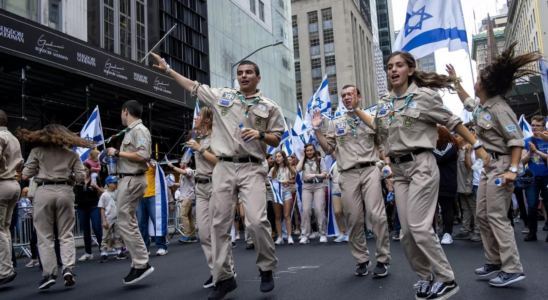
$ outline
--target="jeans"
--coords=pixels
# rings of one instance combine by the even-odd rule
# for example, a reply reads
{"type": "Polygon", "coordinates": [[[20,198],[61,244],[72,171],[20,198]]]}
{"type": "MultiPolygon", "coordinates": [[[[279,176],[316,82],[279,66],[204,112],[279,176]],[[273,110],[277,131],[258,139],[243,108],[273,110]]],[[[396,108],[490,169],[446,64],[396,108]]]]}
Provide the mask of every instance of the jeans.
{"type": "Polygon", "coordinates": [[[455,216],[453,209],[453,203],[455,199],[455,197],[438,196],[438,202],[441,207],[442,218],[443,226],[443,234],[447,233],[451,235],[453,230],[453,224],[455,216]]]}
{"type": "Polygon", "coordinates": [[[545,207],[548,207],[548,176],[535,176],[533,185],[527,188],[526,192],[528,204],[528,226],[531,233],[536,233],[537,229],[538,221],[537,216],[539,196],[539,192],[541,193],[544,203],[545,207]]]}
{"type": "MultiPolygon", "coordinates": [[[[150,247],[150,239],[148,227],[149,223],[149,219],[151,219],[155,227],[156,223],[155,217],[156,211],[155,196],[150,197],[144,197],[139,203],[136,214],[140,231],[148,251],[150,247]]],[[[158,249],[163,249],[167,250],[167,245],[165,236],[155,236],[155,243],[158,249]]]]}
{"type": "Polygon", "coordinates": [[[401,229],[401,224],[399,218],[397,207],[395,205],[395,228],[396,232],[398,232],[399,233],[401,229]]]}
{"type": "Polygon", "coordinates": [[[92,247],[91,230],[92,228],[98,243],[102,242],[102,222],[101,211],[99,207],[95,206],[89,208],[77,209],[77,213],[80,224],[82,230],[84,235],[85,253],[88,254],[92,254],[92,247]]]}

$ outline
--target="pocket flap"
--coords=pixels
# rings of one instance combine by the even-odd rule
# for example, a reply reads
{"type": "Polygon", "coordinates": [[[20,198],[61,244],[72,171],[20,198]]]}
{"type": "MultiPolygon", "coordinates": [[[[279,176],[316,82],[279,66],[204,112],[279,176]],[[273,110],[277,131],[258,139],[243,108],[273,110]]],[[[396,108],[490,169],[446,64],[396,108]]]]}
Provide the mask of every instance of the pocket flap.
{"type": "Polygon", "coordinates": [[[419,110],[415,108],[411,108],[407,107],[401,114],[405,116],[408,116],[414,118],[418,118],[420,114],[420,110],[419,110]]]}
{"type": "Polygon", "coordinates": [[[253,107],[252,112],[259,117],[263,118],[267,118],[269,116],[269,112],[265,110],[263,110],[259,108],[254,108],[253,107]]]}

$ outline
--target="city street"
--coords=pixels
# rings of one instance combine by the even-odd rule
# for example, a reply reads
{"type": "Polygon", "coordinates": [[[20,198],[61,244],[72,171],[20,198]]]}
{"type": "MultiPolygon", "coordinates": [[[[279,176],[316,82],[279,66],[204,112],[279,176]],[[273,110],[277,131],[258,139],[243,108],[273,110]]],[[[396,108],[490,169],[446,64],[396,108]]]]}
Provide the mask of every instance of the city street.
{"type": "MultiPolygon", "coordinates": [[[[239,241],[233,251],[236,267],[238,288],[228,295],[227,299],[399,299],[414,299],[413,285],[418,280],[411,270],[403,253],[399,242],[391,242],[392,264],[388,278],[374,279],[371,274],[364,277],[354,277],[355,264],[347,245],[334,243],[320,244],[317,238],[307,245],[282,245],[277,247],[279,262],[275,277],[275,291],[263,295],[259,290],[259,273],[255,264],[255,252],[245,250],[245,242],[239,241]]],[[[152,247],[150,264],[156,269],[154,273],[135,285],[125,286],[121,280],[129,272],[130,262],[111,259],[105,264],[98,263],[98,249],[94,248],[94,261],[78,262],[74,271],[77,275],[75,287],[65,289],[62,278],[49,290],[41,291],[37,289],[41,276],[38,268],[24,269],[25,259],[19,260],[18,275],[13,283],[0,287],[1,299],[38,299],[51,300],[77,299],[81,300],[114,299],[206,299],[210,290],[203,289],[202,285],[209,276],[204,257],[199,243],[181,245],[174,237],[170,243],[167,256],[155,257],[156,247],[152,247]]],[[[522,222],[515,226],[520,231],[516,235],[521,258],[527,279],[507,288],[493,288],[488,285],[487,279],[480,279],[473,274],[474,269],[484,264],[482,244],[456,240],[452,245],[443,247],[454,270],[461,291],[453,299],[546,299],[546,273],[548,262],[545,258],[548,245],[545,241],[546,232],[540,230],[538,235],[539,241],[531,243],[523,243],[522,222]]],[[[374,252],[374,238],[368,241],[368,247],[374,252]]],[[[77,253],[79,258],[84,251],[79,249],[77,253]]]]}

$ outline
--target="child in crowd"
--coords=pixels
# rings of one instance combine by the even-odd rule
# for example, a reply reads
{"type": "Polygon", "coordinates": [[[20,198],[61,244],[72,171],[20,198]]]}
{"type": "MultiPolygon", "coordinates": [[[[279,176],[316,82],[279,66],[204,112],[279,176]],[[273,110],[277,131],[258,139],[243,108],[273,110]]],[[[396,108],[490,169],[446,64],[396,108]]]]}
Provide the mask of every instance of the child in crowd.
{"type": "Polygon", "coordinates": [[[117,224],[116,192],[118,179],[114,176],[110,176],[106,178],[107,189],[101,196],[98,205],[101,209],[101,213],[103,225],[103,237],[101,245],[101,256],[100,263],[105,263],[108,258],[107,249],[109,240],[112,239],[112,235],[114,235],[114,247],[117,252],[117,259],[128,259],[123,250],[123,242],[117,224]]]}
{"type": "Polygon", "coordinates": [[[98,150],[91,150],[89,154],[87,159],[83,162],[87,162],[91,167],[91,181],[93,182],[97,182],[96,179],[98,175],[98,172],[100,172],[101,168],[98,157],[100,153],[98,150]]]}

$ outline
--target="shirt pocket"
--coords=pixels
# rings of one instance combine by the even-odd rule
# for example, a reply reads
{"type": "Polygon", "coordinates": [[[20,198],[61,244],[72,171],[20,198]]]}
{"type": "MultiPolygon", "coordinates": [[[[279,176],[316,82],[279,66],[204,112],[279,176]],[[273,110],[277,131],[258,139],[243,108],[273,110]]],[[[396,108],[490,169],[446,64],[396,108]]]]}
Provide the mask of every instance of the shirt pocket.
{"type": "Polygon", "coordinates": [[[234,94],[225,92],[224,91],[221,97],[217,103],[217,106],[220,112],[221,116],[226,116],[231,109],[234,103],[234,94]]]}
{"type": "Polygon", "coordinates": [[[479,128],[478,135],[484,138],[489,140],[493,133],[495,133],[494,129],[495,125],[491,120],[487,120],[483,118],[478,118],[477,124],[479,128]]]}
{"type": "Polygon", "coordinates": [[[415,108],[406,108],[401,114],[400,118],[401,120],[401,124],[400,124],[402,127],[411,131],[423,131],[424,128],[421,128],[418,123],[420,115],[420,110],[415,108]]]}
{"type": "Polygon", "coordinates": [[[374,121],[375,121],[379,132],[382,135],[387,135],[388,133],[389,121],[390,109],[384,106],[378,111],[377,116],[374,121]]]}
{"type": "Polygon", "coordinates": [[[334,124],[335,130],[335,136],[343,136],[347,134],[349,125],[345,122],[339,122],[334,124]]]}
{"type": "Polygon", "coordinates": [[[268,117],[269,117],[269,113],[263,105],[259,105],[259,107],[256,107],[251,110],[253,118],[253,124],[256,129],[265,130],[268,117]]]}
{"type": "Polygon", "coordinates": [[[127,150],[131,150],[131,140],[129,137],[127,138],[122,141],[122,147],[121,151],[126,152],[127,150]]]}

